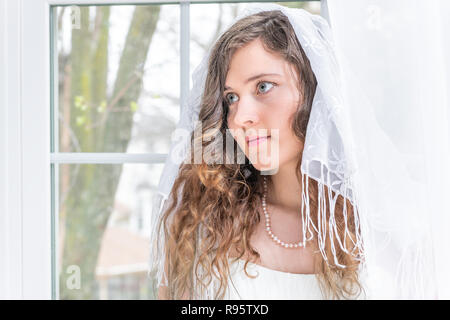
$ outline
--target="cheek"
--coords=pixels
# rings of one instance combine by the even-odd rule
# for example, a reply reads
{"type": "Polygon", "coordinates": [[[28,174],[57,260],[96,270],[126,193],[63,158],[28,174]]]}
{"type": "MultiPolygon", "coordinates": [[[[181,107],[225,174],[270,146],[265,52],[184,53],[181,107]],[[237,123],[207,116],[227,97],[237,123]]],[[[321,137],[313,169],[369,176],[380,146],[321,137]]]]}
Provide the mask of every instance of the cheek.
{"type": "Polygon", "coordinates": [[[282,108],[274,108],[275,112],[271,112],[271,114],[267,118],[270,123],[270,127],[273,128],[279,129],[280,143],[284,139],[290,140],[294,133],[292,129],[292,125],[293,118],[295,114],[295,109],[291,107],[287,107],[282,108]]]}
{"type": "Polygon", "coordinates": [[[283,159],[287,160],[298,157],[303,150],[304,143],[301,140],[294,132],[291,125],[294,119],[296,108],[292,111],[291,109],[290,113],[286,112],[285,114],[280,117],[280,129],[279,133],[280,137],[280,160],[283,159]]]}
{"type": "Polygon", "coordinates": [[[234,124],[234,123],[230,121],[232,120],[229,116],[227,120],[228,126],[229,134],[241,148],[243,150],[244,150],[245,144],[245,133],[242,129],[235,125],[234,124]]]}
{"type": "Polygon", "coordinates": [[[228,110],[227,117],[227,127],[234,130],[238,128],[234,121],[234,115],[232,111],[233,110],[228,110]]]}
{"type": "Polygon", "coordinates": [[[279,156],[279,165],[282,166],[288,163],[297,162],[301,155],[303,151],[303,143],[295,136],[293,132],[288,132],[282,136],[280,132],[279,156]]]}

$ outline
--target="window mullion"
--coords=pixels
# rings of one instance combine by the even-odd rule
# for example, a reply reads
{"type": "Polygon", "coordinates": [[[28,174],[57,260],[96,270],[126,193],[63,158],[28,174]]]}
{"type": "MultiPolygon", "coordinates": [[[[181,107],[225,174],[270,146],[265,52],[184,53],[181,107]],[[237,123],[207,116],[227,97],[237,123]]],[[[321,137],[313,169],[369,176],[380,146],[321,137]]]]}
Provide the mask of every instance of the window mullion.
{"type": "MultiPolygon", "coordinates": [[[[187,101],[189,93],[190,85],[189,86],[190,63],[189,53],[190,47],[190,14],[190,2],[188,0],[180,2],[180,102],[187,101]]],[[[180,109],[180,120],[181,118],[181,107],[180,109]]]]}
{"type": "Polygon", "coordinates": [[[78,163],[89,164],[111,164],[134,163],[145,163],[149,164],[164,163],[167,157],[167,154],[153,153],[138,154],[118,153],[86,153],[63,153],[51,154],[50,159],[52,163],[66,163],[66,164],[70,163],[74,164],[78,163]]]}

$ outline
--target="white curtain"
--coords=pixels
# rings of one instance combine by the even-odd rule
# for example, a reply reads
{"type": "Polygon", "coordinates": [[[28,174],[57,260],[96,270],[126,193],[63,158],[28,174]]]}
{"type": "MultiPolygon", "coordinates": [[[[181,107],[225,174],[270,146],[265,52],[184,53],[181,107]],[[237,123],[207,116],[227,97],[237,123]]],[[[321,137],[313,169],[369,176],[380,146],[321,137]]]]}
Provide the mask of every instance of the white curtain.
{"type": "Polygon", "coordinates": [[[359,169],[358,179],[360,187],[362,225],[368,265],[368,287],[373,298],[430,299],[450,298],[450,133],[450,43],[449,30],[450,1],[384,0],[327,0],[328,15],[333,34],[338,57],[341,62],[346,94],[350,102],[349,111],[359,169]]]}

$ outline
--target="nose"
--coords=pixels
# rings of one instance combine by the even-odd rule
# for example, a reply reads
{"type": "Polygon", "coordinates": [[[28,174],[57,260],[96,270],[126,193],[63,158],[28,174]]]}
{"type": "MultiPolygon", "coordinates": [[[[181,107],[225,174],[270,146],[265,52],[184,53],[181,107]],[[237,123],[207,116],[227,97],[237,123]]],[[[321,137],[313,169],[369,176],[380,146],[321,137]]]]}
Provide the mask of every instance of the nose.
{"type": "Polygon", "coordinates": [[[253,97],[249,96],[244,96],[237,102],[237,106],[236,111],[232,120],[236,126],[241,127],[249,127],[253,126],[258,123],[259,123],[260,119],[258,103],[253,97]]]}

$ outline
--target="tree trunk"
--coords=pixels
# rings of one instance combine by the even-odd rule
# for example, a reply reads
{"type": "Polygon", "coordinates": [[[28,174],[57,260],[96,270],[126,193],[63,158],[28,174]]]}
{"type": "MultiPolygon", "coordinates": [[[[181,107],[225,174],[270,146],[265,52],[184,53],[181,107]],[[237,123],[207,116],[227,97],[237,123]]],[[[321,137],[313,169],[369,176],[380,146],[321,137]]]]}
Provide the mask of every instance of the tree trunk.
{"type": "MultiPolygon", "coordinates": [[[[72,75],[72,107],[71,126],[76,132],[82,151],[99,152],[125,152],[131,137],[133,112],[110,112],[109,105],[129,106],[131,102],[138,100],[142,86],[142,75],[152,37],[155,30],[160,10],[159,6],[136,6],[122,53],[112,95],[108,100],[106,95],[108,40],[109,6],[97,7],[96,26],[93,32],[89,31],[89,11],[87,7],[81,7],[81,29],[72,29],[72,51],[71,55],[72,75]],[[75,96],[82,96],[88,107],[81,108],[74,105],[75,96]],[[99,112],[97,106],[106,100],[108,106],[104,112],[99,112]],[[103,125],[94,126],[101,120],[103,125]]],[[[65,238],[62,269],[60,275],[60,299],[96,299],[97,284],[95,278],[95,270],[102,237],[114,205],[115,194],[122,170],[122,165],[81,165],[77,175],[70,176],[77,181],[66,200],[65,238]],[[77,265],[81,271],[81,289],[69,289],[66,284],[72,275],[65,270],[72,265],[77,265]]]]}

